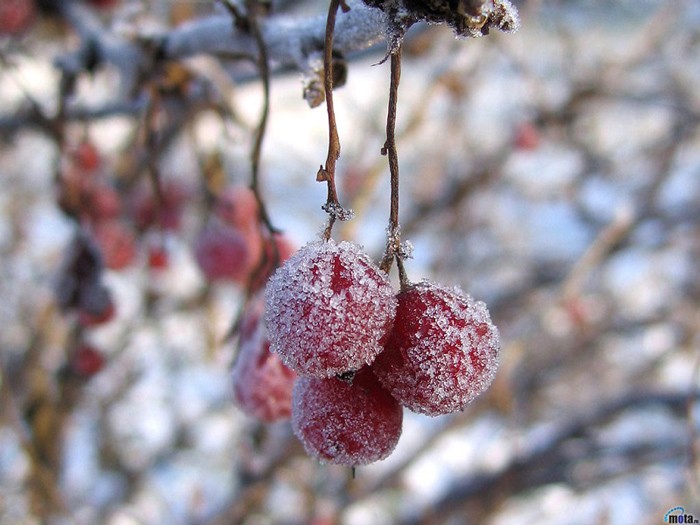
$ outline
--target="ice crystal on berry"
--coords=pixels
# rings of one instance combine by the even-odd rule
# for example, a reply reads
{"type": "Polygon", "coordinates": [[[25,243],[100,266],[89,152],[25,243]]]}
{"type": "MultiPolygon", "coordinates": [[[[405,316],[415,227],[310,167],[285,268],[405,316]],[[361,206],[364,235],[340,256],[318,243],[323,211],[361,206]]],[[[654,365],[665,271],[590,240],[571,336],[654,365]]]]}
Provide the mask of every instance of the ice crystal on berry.
{"type": "Polygon", "coordinates": [[[388,278],[356,244],[344,241],[339,243],[331,240],[310,243],[295,253],[269,280],[266,289],[266,321],[273,351],[277,352],[288,366],[301,374],[327,377],[358,369],[372,362],[381,351],[392,325],[397,302],[388,278]]]}
{"type": "Polygon", "coordinates": [[[393,397],[385,391],[369,369],[363,368],[349,381],[333,378],[300,377],[294,387],[292,411],[292,425],[294,432],[303,444],[308,454],[323,462],[347,465],[363,465],[386,458],[394,449],[401,434],[403,415],[401,407],[393,397]]]}
{"type": "Polygon", "coordinates": [[[384,352],[378,356],[372,368],[386,389],[405,406],[414,411],[433,416],[458,411],[488,388],[496,373],[499,354],[499,336],[484,303],[475,301],[457,288],[449,288],[423,281],[410,287],[399,294],[395,324],[384,352]]]}

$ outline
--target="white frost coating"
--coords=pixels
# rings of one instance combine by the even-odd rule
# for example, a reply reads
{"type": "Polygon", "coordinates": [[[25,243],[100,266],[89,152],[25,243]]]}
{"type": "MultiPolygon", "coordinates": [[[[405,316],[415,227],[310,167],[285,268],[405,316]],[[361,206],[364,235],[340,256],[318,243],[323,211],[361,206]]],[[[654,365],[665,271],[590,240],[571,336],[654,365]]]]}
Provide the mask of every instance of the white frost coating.
{"type": "Polygon", "coordinates": [[[355,243],[330,241],[311,242],[299,250],[271,277],[267,284],[265,317],[272,349],[279,354],[285,364],[301,374],[328,377],[360,368],[372,362],[383,349],[383,343],[391,328],[396,310],[396,299],[388,278],[355,243]]]}
{"type": "Polygon", "coordinates": [[[384,351],[377,359],[372,368],[385,388],[405,406],[414,411],[434,416],[461,410],[478,395],[486,390],[494,378],[498,366],[500,345],[498,330],[492,323],[485,304],[474,300],[458,288],[448,288],[423,280],[399,295],[399,303],[394,328],[384,351]]]}

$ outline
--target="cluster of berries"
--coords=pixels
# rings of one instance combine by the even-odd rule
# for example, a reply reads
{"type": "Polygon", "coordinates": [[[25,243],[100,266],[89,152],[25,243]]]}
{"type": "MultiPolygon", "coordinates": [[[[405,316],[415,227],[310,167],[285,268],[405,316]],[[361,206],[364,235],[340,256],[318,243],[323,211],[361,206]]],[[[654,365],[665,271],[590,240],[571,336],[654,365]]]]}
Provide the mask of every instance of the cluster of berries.
{"type": "Polygon", "coordinates": [[[388,457],[398,442],[402,430],[403,407],[432,417],[461,410],[490,385],[498,366],[499,338],[485,305],[456,288],[449,288],[427,281],[407,286],[396,295],[388,278],[355,243],[328,241],[312,242],[298,251],[275,272],[266,285],[264,324],[260,318],[260,306],[242,323],[240,355],[233,369],[236,401],[245,411],[267,422],[291,417],[293,430],[310,455],[324,462],[348,465],[366,464],[388,457]],[[242,348],[255,340],[256,354],[242,348]]]}

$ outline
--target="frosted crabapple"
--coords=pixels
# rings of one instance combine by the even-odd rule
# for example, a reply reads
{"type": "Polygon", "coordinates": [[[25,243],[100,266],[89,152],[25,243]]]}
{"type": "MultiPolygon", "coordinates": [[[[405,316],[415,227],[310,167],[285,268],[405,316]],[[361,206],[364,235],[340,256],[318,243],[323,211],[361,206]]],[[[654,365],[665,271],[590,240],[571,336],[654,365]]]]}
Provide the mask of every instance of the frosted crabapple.
{"type": "Polygon", "coordinates": [[[300,374],[327,377],[358,369],[372,362],[381,351],[392,325],[397,302],[388,278],[356,244],[345,241],[337,243],[329,240],[309,243],[296,252],[269,280],[266,287],[266,303],[265,318],[273,351],[279,354],[285,364],[300,374]]]}
{"type": "Polygon", "coordinates": [[[381,385],[369,369],[365,367],[357,372],[351,380],[335,378],[300,377],[294,386],[292,410],[292,427],[295,434],[303,444],[308,454],[323,462],[346,465],[363,465],[386,458],[394,449],[401,435],[403,414],[401,406],[381,385]]]}
{"type": "Polygon", "coordinates": [[[492,323],[485,303],[475,301],[458,288],[449,288],[425,281],[410,286],[399,294],[395,323],[384,352],[378,356],[372,368],[384,387],[405,406],[414,411],[433,416],[454,412],[459,410],[488,388],[496,373],[499,354],[499,337],[497,329],[492,323]]]}
{"type": "Polygon", "coordinates": [[[238,350],[232,371],[233,392],[236,405],[249,415],[265,422],[273,422],[290,418],[292,394],[296,373],[284,365],[276,354],[270,353],[270,346],[262,320],[264,305],[263,297],[258,296],[248,305],[242,317],[239,332],[238,350]]]}

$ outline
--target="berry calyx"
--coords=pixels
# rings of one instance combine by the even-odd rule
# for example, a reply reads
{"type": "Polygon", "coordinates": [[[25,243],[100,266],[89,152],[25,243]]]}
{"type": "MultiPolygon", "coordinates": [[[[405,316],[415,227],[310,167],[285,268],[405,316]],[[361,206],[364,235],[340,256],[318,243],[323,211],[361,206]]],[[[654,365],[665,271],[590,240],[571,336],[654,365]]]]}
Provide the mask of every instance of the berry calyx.
{"type": "Polygon", "coordinates": [[[434,416],[461,410],[478,395],[486,390],[495,376],[499,357],[499,336],[497,328],[491,322],[489,313],[484,303],[475,301],[458,288],[449,288],[425,281],[410,286],[399,294],[395,323],[384,352],[375,360],[372,369],[386,389],[403,405],[416,412],[434,416]]]}
{"type": "Polygon", "coordinates": [[[380,384],[368,367],[358,371],[350,381],[337,378],[300,377],[293,388],[292,427],[295,434],[304,446],[308,454],[325,463],[348,465],[364,465],[386,458],[394,449],[401,435],[403,415],[401,406],[380,384]]]}
{"type": "Polygon", "coordinates": [[[339,243],[330,240],[310,243],[304,246],[273,274],[266,286],[266,305],[265,318],[273,351],[279,354],[285,364],[300,374],[327,377],[359,369],[372,362],[381,351],[392,325],[397,302],[388,278],[356,244],[344,241],[339,243]]]}
{"type": "Polygon", "coordinates": [[[292,394],[296,373],[284,365],[276,354],[270,353],[270,345],[262,321],[264,305],[262,298],[256,298],[248,305],[242,318],[239,332],[238,353],[231,374],[233,385],[234,401],[246,414],[264,422],[271,422],[289,419],[291,412],[292,394]]]}

